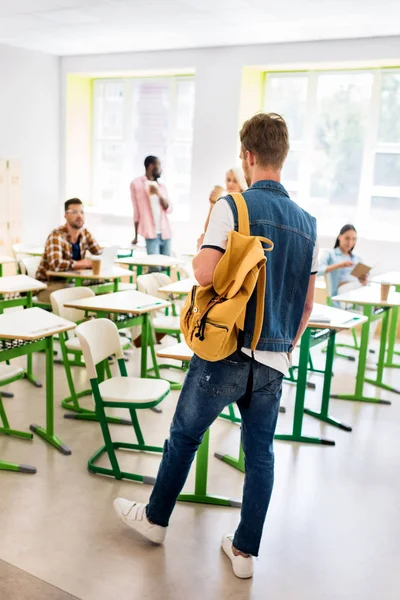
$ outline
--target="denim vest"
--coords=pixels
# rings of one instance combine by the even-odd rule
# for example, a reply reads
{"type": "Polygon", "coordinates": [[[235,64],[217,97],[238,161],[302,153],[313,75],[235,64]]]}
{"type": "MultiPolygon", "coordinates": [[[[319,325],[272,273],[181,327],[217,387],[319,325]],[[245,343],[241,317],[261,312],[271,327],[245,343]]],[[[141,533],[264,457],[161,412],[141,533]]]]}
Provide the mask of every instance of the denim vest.
{"type": "MultiPolygon", "coordinates": [[[[266,351],[286,352],[290,351],[300,323],[305,303],[311,271],[313,252],[316,240],[316,219],[310,215],[290,199],[284,187],[279,182],[264,180],[255,183],[243,193],[248,208],[251,235],[267,237],[274,243],[274,249],[267,253],[267,278],[263,326],[257,350],[266,351]]],[[[244,346],[249,348],[252,340],[256,313],[256,292],[254,292],[247,306],[244,333],[244,346]]],[[[236,231],[238,226],[238,220],[236,206],[232,198],[225,197],[232,209],[236,231]]]]}

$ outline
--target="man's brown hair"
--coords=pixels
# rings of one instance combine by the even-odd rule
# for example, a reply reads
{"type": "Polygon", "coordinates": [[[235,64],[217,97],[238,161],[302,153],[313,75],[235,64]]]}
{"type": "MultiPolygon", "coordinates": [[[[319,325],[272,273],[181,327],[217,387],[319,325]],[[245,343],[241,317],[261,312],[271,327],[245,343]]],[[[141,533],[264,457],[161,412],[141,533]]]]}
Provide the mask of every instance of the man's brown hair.
{"type": "Polygon", "coordinates": [[[258,113],[250,119],[245,122],[240,132],[240,136],[242,152],[248,151],[254,154],[261,166],[270,166],[281,170],[289,151],[289,138],[287,125],[283,117],[276,113],[258,113]]]}

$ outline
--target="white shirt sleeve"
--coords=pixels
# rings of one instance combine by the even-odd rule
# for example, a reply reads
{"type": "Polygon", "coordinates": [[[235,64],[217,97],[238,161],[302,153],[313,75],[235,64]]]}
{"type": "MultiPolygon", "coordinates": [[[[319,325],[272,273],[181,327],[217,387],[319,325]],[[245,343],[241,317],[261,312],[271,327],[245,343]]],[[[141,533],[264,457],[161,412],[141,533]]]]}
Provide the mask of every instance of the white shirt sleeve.
{"type": "Polygon", "coordinates": [[[317,239],[314,247],[313,254],[311,272],[311,274],[317,274],[319,269],[319,259],[318,261],[319,255],[319,246],[318,239],[317,239]]]}
{"type": "Polygon", "coordinates": [[[202,248],[209,247],[224,251],[225,251],[227,245],[228,233],[234,229],[234,217],[230,205],[225,199],[220,199],[215,205],[211,213],[209,222],[205,236],[203,241],[202,248]]]}

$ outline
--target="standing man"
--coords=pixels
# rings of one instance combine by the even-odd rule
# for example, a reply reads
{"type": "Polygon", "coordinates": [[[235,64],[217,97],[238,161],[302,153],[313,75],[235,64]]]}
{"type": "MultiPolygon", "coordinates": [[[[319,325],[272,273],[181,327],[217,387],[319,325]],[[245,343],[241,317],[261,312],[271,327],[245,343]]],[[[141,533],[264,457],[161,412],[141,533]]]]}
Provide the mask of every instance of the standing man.
{"type": "Polygon", "coordinates": [[[88,249],[93,255],[101,255],[101,249],[95,239],[84,226],[85,221],[83,203],[79,198],[73,198],[65,202],[65,224],[51,232],[46,241],[44,252],[36,274],[36,278],[47,283],[47,289],[38,293],[38,301],[45,303],[50,302],[50,293],[67,285],[65,279],[48,283],[47,271],[65,271],[87,269],[92,267],[92,261],[84,257],[88,249]]]}
{"type": "MultiPolygon", "coordinates": [[[[268,256],[264,317],[260,339],[253,358],[249,350],[254,330],[256,310],[254,294],[247,307],[242,347],[224,361],[208,362],[194,355],[189,368],[172,423],[169,440],[165,442],[163,458],[149,503],[145,505],[119,498],[114,501],[115,511],[124,523],[154,543],[162,543],[165,538],[170,517],[187,477],[196,452],[206,431],[227,405],[237,401],[242,419],[242,438],[246,470],[240,523],[235,534],[225,534],[222,539],[222,548],[231,561],[235,576],[248,579],[253,573],[253,557],[258,555],[263,528],[273,487],[274,471],[273,441],[282,390],[282,380],[289,367],[290,354],[306,328],[312,310],[318,261],[316,246],[316,220],[293,202],[280,182],[282,168],[289,150],[288,130],[284,119],[276,114],[258,114],[245,123],[240,133],[242,166],[249,188],[243,194],[248,208],[251,234],[268,238],[274,242],[274,249],[268,256]],[[245,396],[251,364],[253,368],[253,384],[250,405],[243,406],[240,401],[245,396]]],[[[201,286],[212,284],[214,271],[226,248],[229,231],[237,229],[237,210],[232,197],[227,196],[216,203],[201,248],[193,262],[195,277],[201,286]]]]}
{"type": "Polygon", "coordinates": [[[137,244],[138,238],[138,234],[142,235],[146,241],[147,254],[157,254],[170,255],[171,237],[171,231],[169,221],[167,215],[172,212],[172,207],[169,201],[166,188],[163,184],[158,182],[162,172],[160,160],[154,156],[147,156],[144,162],[146,173],[142,176],[135,179],[131,182],[130,188],[131,196],[134,212],[135,236],[132,243],[137,244]]]}

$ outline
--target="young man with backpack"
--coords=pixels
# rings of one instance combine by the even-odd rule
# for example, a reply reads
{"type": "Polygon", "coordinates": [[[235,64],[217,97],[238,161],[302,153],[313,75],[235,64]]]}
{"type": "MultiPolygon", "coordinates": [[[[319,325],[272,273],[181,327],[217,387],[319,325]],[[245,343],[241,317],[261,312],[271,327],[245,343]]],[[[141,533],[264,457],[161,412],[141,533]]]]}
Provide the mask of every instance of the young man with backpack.
{"type": "MultiPolygon", "coordinates": [[[[250,235],[270,239],[275,246],[268,256],[263,325],[255,352],[250,351],[256,320],[257,289],[248,303],[238,349],[226,359],[209,362],[195,355],[191,362],[172,423],[169,440],[165,442],[163,457],[150,501],[146,505],[119,498],[114,501],[114,507],[120,519],[127,525],[155,543],[163,543],[173,509],[187,478],[193,459],[205,433],[225,407],[237,401],[242,420],[242,442],[244,450],[246,472],[240,523],[235,534],[223,535],[222,548],[230,559],[236,577],[247,578],[253,575],[253,556],[258,556],[263,527],[273,487],[274,471],[273,441],[282,390],[282,380],[290,365],[290,354],[307,326],[313,305],[317,267],[316,220],[293,202],[280,182],[281,171],[289,150],[288,130],[285,122],[280,115],[259,113],[245,123],[240,133],[242,166],[249,188],[243,194],[249,214],[250,235]]],[[[201,287],[213,283],[214,272],[226,249],[229,232],[238,228],[238,211],[233,198],[227,195],[216,203],[200,249],[193,262],[195,276],[201,287]]]]}

